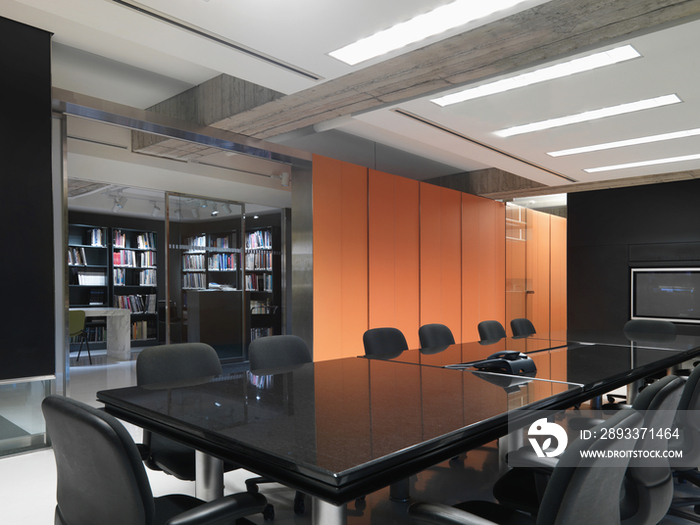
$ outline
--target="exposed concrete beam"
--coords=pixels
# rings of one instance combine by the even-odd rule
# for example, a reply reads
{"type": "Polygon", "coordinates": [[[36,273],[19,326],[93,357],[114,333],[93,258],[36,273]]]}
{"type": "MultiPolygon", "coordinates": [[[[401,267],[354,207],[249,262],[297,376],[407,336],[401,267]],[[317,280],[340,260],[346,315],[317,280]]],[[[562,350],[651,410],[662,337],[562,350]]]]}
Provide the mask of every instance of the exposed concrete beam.
{"type": "Polygon", "coordinates": [[[585,183],[578,183],[559,186],[547,186],[536,188],[501,191],[488,193],[481,193],[480,196],[493,199],[510,200],[516,198],[564,193],[571,193],[585,191],[601,190],[640,185],[655,184],[700,178],[700,170],[689,170],[684,171],[659,174],[585,183]]]}
{"type": "Polygon", "coordinates": [[[545,185],[516,175],[497,168],[490,168],[486,169],[434,178],[424,181],[425,182],[471,194],[478,195],[509,191],[546,187],[545,185]]]}

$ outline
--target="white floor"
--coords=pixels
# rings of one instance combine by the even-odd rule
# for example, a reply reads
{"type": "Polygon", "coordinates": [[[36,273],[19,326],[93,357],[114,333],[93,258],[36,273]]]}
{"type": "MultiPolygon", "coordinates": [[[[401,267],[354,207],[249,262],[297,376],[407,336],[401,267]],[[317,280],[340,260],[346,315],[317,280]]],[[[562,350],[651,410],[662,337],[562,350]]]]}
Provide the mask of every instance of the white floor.
{"type": "MultiPolygon", "coordinates": [[[[53,523],[56,485],[55,465],[51,448],[0,459],[0,524],[27,525],[49,525],[53,523]]],[[[438,465],[411,479],[411,492],[415,499],[452,504],[464,500],[489,498],[491,487],[498,475],[497,452],[493,444],[469,453],[468,457],[438,465]]],[[[94,395],[97,390],[135,384],[134,361],[126,363],[72,367],[70,396],[99,407],[94,395]]],[[[385,525],[400,525],[412,523],[406,512],[407,504],[390,502],[387,489],[366,496],[367,507],[359,512],[351,502],[348,509],[348,525],[380,524],[385,525]]],[[[307,497],[307,511],[303,517],[295,516],[292,510],[294,492],[277,484],[261,485],[261,491],[275,507],[276,517],[273,523],[284,525],[303,525],[311,522],[310,502],[307,497]]],[[[162,473],[148,470],[154,496],[173,493],[194,494],[194,483],[181,481],[162,473]]],[[[225,474],[225,492],[229,493],[245,491],[244,480],[254,475],[241,470],[225,474]]],[[[135,440],[140,441],[140,429],[127,425],[135,440]]],[[[668,517],[662,524],[681,524],[690,522],[668,517]]],[[[262,515],[249,518],[257,524],[263,525],[262,515]]],[[[696,493],[700,497],[700,489],[696,493]]]]}

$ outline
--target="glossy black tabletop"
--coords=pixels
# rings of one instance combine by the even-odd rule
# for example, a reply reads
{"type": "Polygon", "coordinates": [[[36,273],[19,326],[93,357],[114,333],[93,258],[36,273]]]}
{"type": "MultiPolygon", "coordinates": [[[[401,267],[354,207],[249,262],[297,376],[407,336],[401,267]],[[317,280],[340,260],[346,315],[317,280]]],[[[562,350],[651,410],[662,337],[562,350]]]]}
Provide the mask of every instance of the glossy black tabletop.
{"type": "Polygon", "coordinates": [[[350,358],[303,365],[292,370],[262,375],[243,373],[192,386],[135,387],[97,392],[97,396],[110,413],[151,430],[161,432],[211,454],[234,461],[244,467],[328,500],[341,503],[405,477],[464,451],[487,442],[506,432],[509,412],[522,408],[557,408],[569,405],[567,400],[581,390],[577,385],[476,373],[390,361],[350,358]]]}
{"type": "Polygon", "coordinates": [[[531,335],[525,338],[531,340],[539,340],[552,347],[558,346],[564,342],[571,343],[594,343],[632,348],[651,348],[678,351],[689,351],[700,347],[700,337],[684,335],[646,334],[626,334],[622,331],[596,331],[563,330],[531,335]]]}

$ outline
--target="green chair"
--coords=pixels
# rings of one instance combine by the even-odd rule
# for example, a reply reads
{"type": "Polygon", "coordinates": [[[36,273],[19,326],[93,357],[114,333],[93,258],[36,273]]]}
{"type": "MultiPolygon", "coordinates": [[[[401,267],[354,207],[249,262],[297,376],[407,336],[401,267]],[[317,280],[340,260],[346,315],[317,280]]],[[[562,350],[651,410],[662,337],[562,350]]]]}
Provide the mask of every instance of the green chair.
{"type": "Polygon", "coordinates": [[[80,345],[77,357],[76,362],[79,360],[82,349],[83,343],[85,343],[87,350],[90,365],[92,363],[88,340],[85,330],[85,325],[86,315],[84,310],[69,310],[69,334],[71,338],[76,337],[80,339],[80,345]]]}

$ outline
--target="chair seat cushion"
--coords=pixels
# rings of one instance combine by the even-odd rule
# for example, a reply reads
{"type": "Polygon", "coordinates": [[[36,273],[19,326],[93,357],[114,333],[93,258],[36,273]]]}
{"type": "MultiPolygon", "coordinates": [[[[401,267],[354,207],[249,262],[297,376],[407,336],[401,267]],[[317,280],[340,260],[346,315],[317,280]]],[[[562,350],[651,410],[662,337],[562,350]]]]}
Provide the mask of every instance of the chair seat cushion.
{"type": "Polygon", "coordinates": [[[502,505],[525,512],[532,514],[537,514],[540,503],[537,490],[536,475],[532,469],[524,468],[513,468],[501,477],[494,486],[493,491],[493,495],[502,505]]]}

